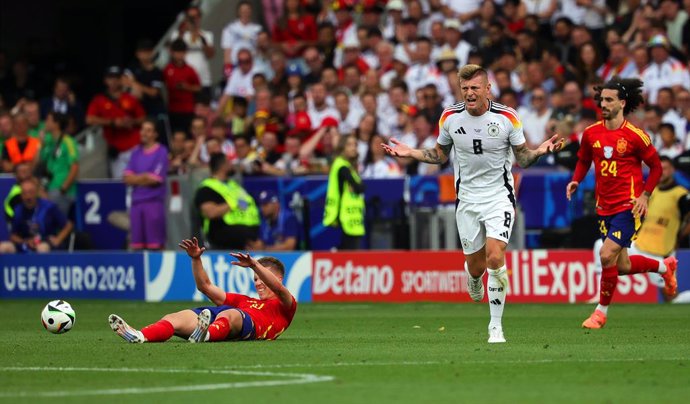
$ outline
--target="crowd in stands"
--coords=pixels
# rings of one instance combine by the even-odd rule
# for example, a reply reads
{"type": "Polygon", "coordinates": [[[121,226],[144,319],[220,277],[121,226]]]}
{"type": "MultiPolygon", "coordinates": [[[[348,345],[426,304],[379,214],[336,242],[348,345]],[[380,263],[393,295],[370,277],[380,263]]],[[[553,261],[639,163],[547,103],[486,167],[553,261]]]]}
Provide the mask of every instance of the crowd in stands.
{"type": "Polygon", "coordinates": [[[488,68],[494,100],[518,110],[530,148],[557,132],[569,145],[560,153],[539,163],[573,169],[579,133],[601,116],[592,89],[614,76],[642,78],[646,105],[628,119],[648,132],[661,155],[679,159],[690,149],[690,20],[690,0],[263,0],[259,2],[240,1],[236,6],[236,17],[220,32],[204,31],[201,7],[191,5],[169,41],[170,59],[162,70],[157,67],[153,41],[139,40],[130,66],[109,66],[104,74],[104,91],[86,103],[76,98],[67,79],[58,77],[50,94],[41,94],[31,77],[28,60],[0,61],[0,127],[2,172],[11,172],[22,163],[34,164],[47,185],[48,197],[64,207],[73,195],[79,156],[71,136],[87,125],[101,126],[108,146],[110,176],[121,179],[136,146],[141,143],[140,127],[146,118],[155,123],[158,140],[168,153],[167,174],[182,174],[199,167],[207,167],[213,154],[223,153],[236,172],[245,175],[290,176],[327,173],[340,136],[353,134],[358,138],[359,169],[364,178],[384,178],[449,171],[450,167],[399,161],[385,155],[377,145],[392,138],[419,148],[433,147],[438,133],[437,122],[444,108],[459,100],[457,68],[471,62],[488,68]],[[223,54],[214,54],[218,39],[223,54]],[[212,71],[223,71],[223,77],[213,77],[212,71]]]}

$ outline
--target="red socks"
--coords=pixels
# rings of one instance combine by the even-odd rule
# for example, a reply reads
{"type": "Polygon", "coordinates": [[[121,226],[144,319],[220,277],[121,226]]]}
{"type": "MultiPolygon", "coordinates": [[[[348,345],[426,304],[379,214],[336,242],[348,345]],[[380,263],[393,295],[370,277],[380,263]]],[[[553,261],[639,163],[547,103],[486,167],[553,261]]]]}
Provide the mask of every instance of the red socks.
{"type": "Polygon", "coordinates": [[[629,257],[631,262],[631,269],[629,274],[643,273],[648,272],[657,272],[659,268],[659,261],[639,255],[633,255],[629,257]]]}
{"type": "Polygon", "coordinates": [[[617,265],[610,266],[612,267],[603,268],[601,280],[600,285],[600,299],[599,304],[607,307],[610,303],[616,288],[618,279],[618,270],[617,265]]]}
{"type": "Polygon", "coordinates": [[[219,317],[210,325],[208,331],[209,337],[209,341],[222,341],[226,339],[229,334],[231,330],[230,324],[228,319],[224,317],[219,317]]]}
{"type": "Polygon", "coordinates": [[[155,323],[145,327],[140,330],[148,342],[159,342],[166,341],[174,335],[174,327],[169,321],[165,320],[160,320],[155,323]]]}

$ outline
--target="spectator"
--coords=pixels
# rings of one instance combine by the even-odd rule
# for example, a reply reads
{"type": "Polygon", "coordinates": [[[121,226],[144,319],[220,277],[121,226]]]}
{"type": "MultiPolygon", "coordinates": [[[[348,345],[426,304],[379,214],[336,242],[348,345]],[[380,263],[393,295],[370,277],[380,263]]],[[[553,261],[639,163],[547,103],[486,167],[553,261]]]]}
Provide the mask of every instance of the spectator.
{"type": "Polygon", "coordinates": [[[365,212],[364,187],[357,168],[357,139],[353,136],[344,136],[339,139],[336,151],[336,157],[331,167],[328,179],[327,191],[324,212],[323,225],[341,228],[342,233],[339,249],[344,250],[357,250],[361,248],[361,241],[366,232],[364,224],[365,212]]]}
{"type": "Polygon", "coordinates": [[[165,247],[166,239],[166,215],[165,201],[167,190],[168,156],[167,149],[157,142],[156,121],[147,118],[141,126],[141,144],[135,148],[124,173],[123,181],[132,188],[130,214],[130,250],[160,250],[165,247]]]}
{"type": "Polygon", "coordinates": [[[276,50],[270,56],[270,67],[272,74],[272,76],[268,83],[268,87],[272,93],[283,93],[287,94],[289,90],[287,79],[287,64],[285,55],[281,50],[276,50]]]}
{"type": "Polygon", "coordinates": [[[71,119],[67,129],[67,133],[77,133],[84,126],[84,109],[82,104],[77,98],[71,88],[69,81],[64,77],[58,77],[55,81],[53,89],[53,94],[49,97],[43,98],[40,102],[40,108],[41,118],[44,119],[50,111],[65,114],[71,119]]]}
{"type": "MultiPolygon", "coordinates": [[[[436,139],[432,132],[433,128],[432,123],[427,115],[418,113],[413,120],[413,130],[417,138],[415,147],[421,149],[427,149],[435,147],[436,139]]],[[[427,175],[431,175],[437,173],[441,165],[424,163],[417,163],[416,168],[413,162],[408,168],[408,174],[427,175]]]]}
{"type": "MultiPolygon", "coordinates": [[[[216,140],[220,149],[220,152],[225,155],[227,159],[231,161],[236,158],[236,153],[233,141],[227,138],[226,129],[227,127],[225,123],[221,118],[217,118],[212,124],[210,133],[208,137],[216,140]]],[[[210,162],[211,152],[208,148],[207,143],[203,143],[199,155],[199,160],[205,165],[210,162]]],[[[193,123],[197,123],[196,118],[193,123]]]]}
{"type": "Polygon", "coordinates": [[[678,141],[675,134],[675,129],[673,125],[668,123],[662,123],[659,128],[659,130],[661,141],[661,146],[658,150],[659,156],[665,156],[671,159],[673,159],[684,152],[682,146],[678,141]]]}
{"type": "Polygon", "coordinates": [[[15,165],[22,163],[29,163],[33,168],[39,156],[40,142],[37,138],[30,137],[28,133],[28,119],[22,112],[13,117],[13,136],[6,140],[2,152],[2,170],[7,173],[12,172],[15,165]]]}
{"type": "Polygon", "coordinates": [[[180,131],[178,131],[173,133],[171,141],[171,145],[168,157],[168,175],[179,175],[187,173],[192,150],[187,145],[188,143],[192,143],[192,141],[187,139],[187,133],[180,131]]]}
{"type": "Polygon", "coordinates": [[[302,56],[302,53],[305,47],[316,43],[317,37],[317,26],[313,15],[304,12],[301,1],[299,0],[284,0],[284,6],[282,14],[273,28],[273,40],[280,48],[285,55],[290,59],[302,56]]]}
{"type": "Polygon", "coordinates": [[[324,68],[324,57],[323,55],[316,46],[308,46],[304,51],[303,56],[306,66],[308,70],[307,74],[303,77],[305,85],[311,85],[321,80],[321,76],[324,68]]]}
{"type": "Polygon", "coordinates": [[[213,154],[210,163],[211,176],[203,181],[196,192],[194,202],[201,216],[203,233],[211,249],[234,250],[243,250],[258,239],[260,221],[259,213],[254,200],[238,183],[228,177],[232,168],[223,154],[213,154]]]}
{"type": "Polygon", "coordinates": [[[215,54],[214,39],[213,32],[201,29],[201,19],[202,15],[201,10],[198,6],[192,5],[186,11],[186,19],[172,35],[171,40],[182,39],[186,45],[185,62],[194,69],[197,74],[202,87],[200,91],[202,96],[207,99],[211,99],[211,92],[212,80],[209,60],[213,58],[215,54]]]}
{"type": "Polygon", "coordinates": [[[233,70],[226,84],[223,94],[218,103],[218,109],[221,114],[226,110],[228,101],[233,97],[238,97],[251,98],[255,95],[252,83],[253,75],[258,72],[253,65],[253,58],[251,52],[246,49],[240,49],[237,54],[239,68],[233,70]]]}
{"type": "Polygon", "coordinates": [[[583,86],[587,83],[592,81],[596,78],[598,78],[597,73],[602,64],[599,50],[593,42],[588,42],[579,47],[575,73],[576,79],[581,86],[583,86]]]}
{"type": "Polygon", "coordinates": [[[237,54],[240,49],[247,49],[254,53],[257,49],[258,34],[262,31],[261,25],[252,22],[252,5],[249,1],[243,0],[237,4],[237,19],[227,25],[222,32],[221,46],[224,52],[224,72],[226,77],[229,77],[233,69],[238,63],[237,54]]]}
{"type": "Polygon", "coordinates": [[[122,73],[119,67],[111,66],[106,70],[105,79],[106,92],[95,96],[88,107],[86,121],[88,125],[98,125],[103,127],[103,132],[108,148],[110,175],[114,178],[118,179],[122,177],[122,173],[128,162],[132,150],[140,141],[139,127],[145,116],[145,111],[137,99],[128,93],[124,92],[121,78],[122,73]]]}
{"type": "Polygon", "coordinates": [[[671,124],[673,125],[677,140],[684,144],[686,131],[686,125],[685,121],[675,108],[676,104],[675,100],[676,92],[669,87],[663,87],[658,90],[656,107],[657,105],[662,112],[662,122],[671,124]]]}
{"type": "Polygon", "coordinates": [[[352,134],[356,129],[361,119],[362,114],[360,110],[351,108],[350,99],[347,90],[339,90],[334,94],[335,106],[338,111],[338,117],[339,124],[338,128],[340,133],[345,134],[352,134]]]}
{"type": "MultiPolygon", "coordinates": [[[[435,64],[431,59],[431,41],[427,38],[418,38],[416,42],[416,48],[415,53],[416,55],[415,62],[406,72],[404,78],[410,94],[416,94],[417,89],[424,87],[426,84],[433,83],[439,85],[438,90],[443,98],[451,91],[448,87],[448,83],[439,80],[441,75],[435,64]]],[[[416,103],[416,98],[412,98],[411,102],[416,103]]]]}
{"type": "Polygon", "coordinates": [[[568,120],[576,122],[582,119],[589,119],[596,120],[597,113],[594,109],[584,106],[583,95],[579,85],[574,81],[569,81],[564,85],[563,92],[563,98],[564,106],[560,108],[555,109],[551,118],[558,120],[568,120]]]}
{"type": "Polygon", "coordinates": [[[635,64],[626,45],[622,42],[616,42],[610,45],[608,61],[597,69],[597,74],[602,80],[604,82],[611,80],[615,75],[625,79],[630,78],[639,77],[635,64]]]}
{"type": "Polygon", "coordinates": [[[397,178],[402,176],[402,172],[400,167],[393,157],[388,156],[384,150],[380,145],[383,143],[387,143],[387,139],[383,135],[376,134],[371,137],[367,153],[364,160],[364,169],[362,173],[362,178],[382,179],[385,178],[397,178]]]}
{"type": "Polygon", "coordinates": [[[250,244],[250,249],[254,250],[273,251],[293,251],[298,249],[301,231],[301,227],[295,215],[289,208],[282,206],[276,193],[269,191],[262,191],[259,195],[258,201],[262,217],[260,229],[260,238],[255,242],[250,244]]]}
{"type": "MultiPolygon", "coordinates": [[[[11,224],[14,214],[16,206],[21,203],[21,188],[20,184],[25,180],[32,179],[38,184],[38,179],[33,176],[31,165],[27,163],[21,163],[14,166],[14,173],[15,183],[5,197],[3,205],[6,222],[8,225],[11,224]]],[[[39,194],[40,196],[43,192],[39,187],[39,194]]]]}
{"type": "Polygon", "coordinates": [[[465,41],[462,37],[461,23],[457,20],[453,19],[448,19],[443,23],[445,43],[444,47],[431,55],[435,59],[443,49],[450,49],[455,53],[456,59],[461,66],[467,64],[469,53],[472,48],[469,42],[465,41]]]}
{"type": "Polygon", "coordinates": [[[246,136],[238,136],[234,138],[236,155],[235,159],[231,160],[234,170],[244,174],[254,174],[257,170],[255,161],[257,160],[258,156],[251,144],[249,138],[246,136]]]}
{"type": "Polygon", "coordinates": [[[651,54],[651,62],[641,74],[641,79],[644,83],[644,92],[648,103],[653,104],[657,104],[657,97],[659,89],[663,87],[671,87],[675,92],[684,87],[690,89],[690,75],[686,67],[678,60],[670,56],[669,52],[670,48],[667,38],[662,35],[655,35],[647,44],[651,54]]]}
{"type": "Polygon", "coordinates": [[[647,105],[645,108],[643,123],[642,129],[649,135],[653,145],[654,145],[657,150],[662,147],[662,143],[660,134],[659,130],[663,113],[659,107],[651,105],[647,105]]]}
{"type": "Polygon", "coordinates": [[[32,69],[27,60],[22,58],[15,61],[12,66],[12,74],[6,81],[3,91],[3,97],[5,104],[9,107],[15,105],[23,99],[28,100],[36,99],[39,95],[39,86],[31,72],[32,69]]]}
{"type": "Polygon", "coordinates": [[[539,146],[545,139],[546,126],[552,114],[552,110],[549,105],[549,100],[546,92],[543,88],[539,87],[533,90],[530,98],[531,102],[529,108],[522,107],[518,109],[518,115],[522,117],[523,128],[527,142],[527,147],[533,149],[539,146]]]}
{"type": "Polygon", "coordinates": [[[301,136],[299,132],[294,132],[286,137],[284,146],[285,150],[279,160],[275,162],[272,168],[265,172],[270,175],[281,176],[290,176],[304,175],[308,173],[308,167],[306,159],[302,159],[300,155],[300,149],[302,145],[301,136]]]}
{"type": "Polygon", "coordinates": [[[129,68],[125,70],[124,80],[125,86],[129,88],[130,93],[139,99],[145,111],[147,116],[153,119],[157,122],[157,132],[161,135],[159,140],[166,146],[168,143],[168,134],[163,123],[167,117],[166,108],[163,97],[163,93],[164,82],[163,73],[154,63],[154,45],[150,40],[144,39],[137,43],[135,52],[136,60],[129,68]]]}
{"type": "Polygon", "coordinates": [[[31,100],[27,100],[22,103],[21,111],[26,115],[28,126],[28,133],[30,137],[36,138],[43,142],[44,136],[45,126],[45,122],[41,120],[40,108],[38,102],[31,100]]]}
{"type": "MultiPolygon", "coordinates": [[[[168,108],[171,127],[173,131],[184,130],[188,129],[194,115],[195,101],[195,94],[201,90],[201,84],[198,76],[194,69],[185,63],[185,55],[187,50],[187,46],[185,42],[179,39],[172,42],[170,48],[170,61],[164,69],[164,78],[168,96],[168,108]]],[[[221,105],[218,110],[222,111],[221,105]]]]}
{"type": "Polygon", "coordinates": [[[38,197],[39,187],[36,180],[28,179],[20,183],[21,191],[21,203],[15,206],[15,213],[11,226],[10,242],[0,242],[0,253],[31,252],[44,253],[59,249],[65,249],[67,238],[73,230],[73,224],[62,214],[57,206],[48,200],[38,197]]]}
{"type": "Polygon", "coordinates": [[[674,47],[680,49],[687,45],[682,42],[683,36],[683,27],[688,20],[688,13],[682,9],[679,0],[661,0],[659,3],[659,16],[665,24],[666,30],[670,44],[674,47]]]}
{"type": "Polygon", "coordinates": [[[69,217],[69,213],[76,196],[76,181],[79,171],[79,154],[76,142],[66,131],[68,126],[68,116],[51,110],[46,117],[45,129],[48,134],[40,151],[41,161],[45,166],[47,176],[49,181],[47,185],[48,199],[55,203],[63,214],[69,217]]]}
{"type": "Polygon", "coordinates": [[[309,117],[313,128],[317,128],[321,126],[324,119],[328,117],[334,118],[338,116],[338,110],[327,104],[327,94],[325,85],[321,82],[313,85],[309,88],[310,96],[308,111],[309,117]]]}

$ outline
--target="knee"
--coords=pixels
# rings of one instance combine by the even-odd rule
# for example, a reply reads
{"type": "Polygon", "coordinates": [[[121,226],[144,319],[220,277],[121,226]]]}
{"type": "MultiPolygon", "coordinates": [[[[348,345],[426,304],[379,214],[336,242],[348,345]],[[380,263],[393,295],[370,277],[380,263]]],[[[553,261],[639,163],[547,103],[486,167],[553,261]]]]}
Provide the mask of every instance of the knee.
{"type": "Polygon", "coordinates": [[[500,251],[488,251],[487,256],[487,267],[493,269],[497,269],[503,266],[505,258],[503,252],[499,250],[500,251]]]}
{"type": "Polygon", "coordinates": [[[616,262],[617,254],[616,254],[612,251],[611,251],[603,249],[600,252],[600,256],[601,264],[603,268],[609,267],[615,264],[616,262]]]}

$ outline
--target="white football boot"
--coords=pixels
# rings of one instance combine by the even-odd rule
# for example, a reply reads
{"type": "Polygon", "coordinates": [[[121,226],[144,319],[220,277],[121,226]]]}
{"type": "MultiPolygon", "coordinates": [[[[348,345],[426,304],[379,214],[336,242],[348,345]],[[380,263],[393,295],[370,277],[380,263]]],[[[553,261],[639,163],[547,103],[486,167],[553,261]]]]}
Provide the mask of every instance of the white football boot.
{"type": "Polygon", "coordinates": [[[210,325],[211,313],[209,309],[203,309],[198,315],[198,323],[196,327],[190,336],[189,335],[188,341],[192,343],[196,343],[205,342],[208,329],[210,325]]]}
{"type": "Polygon", "coordinates": [[[501,327],[493,326],[495,327],[489,327],[488,333],[489,333],[488,343],[505,343],[506,341],[501,327]]]}
{"type": "Polygon", "coordinates": [[[470,296],[473,301],[478,302],[482,301],[484,297],[485,291],[484,286],[482,281],[483,275],[476,279],[472,277],[468,269],[467,263],[465,261],[464,267],[466,272],[467,278],[467,289],[470,296]]]}
{"type": "Polygon", "coordinates": [[[109,322],[111,329],[115,332],[126,341],[132,343],[144,343],[146,339],[141,331],[137,330],[130,326],[120,317],[115,314],[111,314],[109,317],[109,322]]]}

